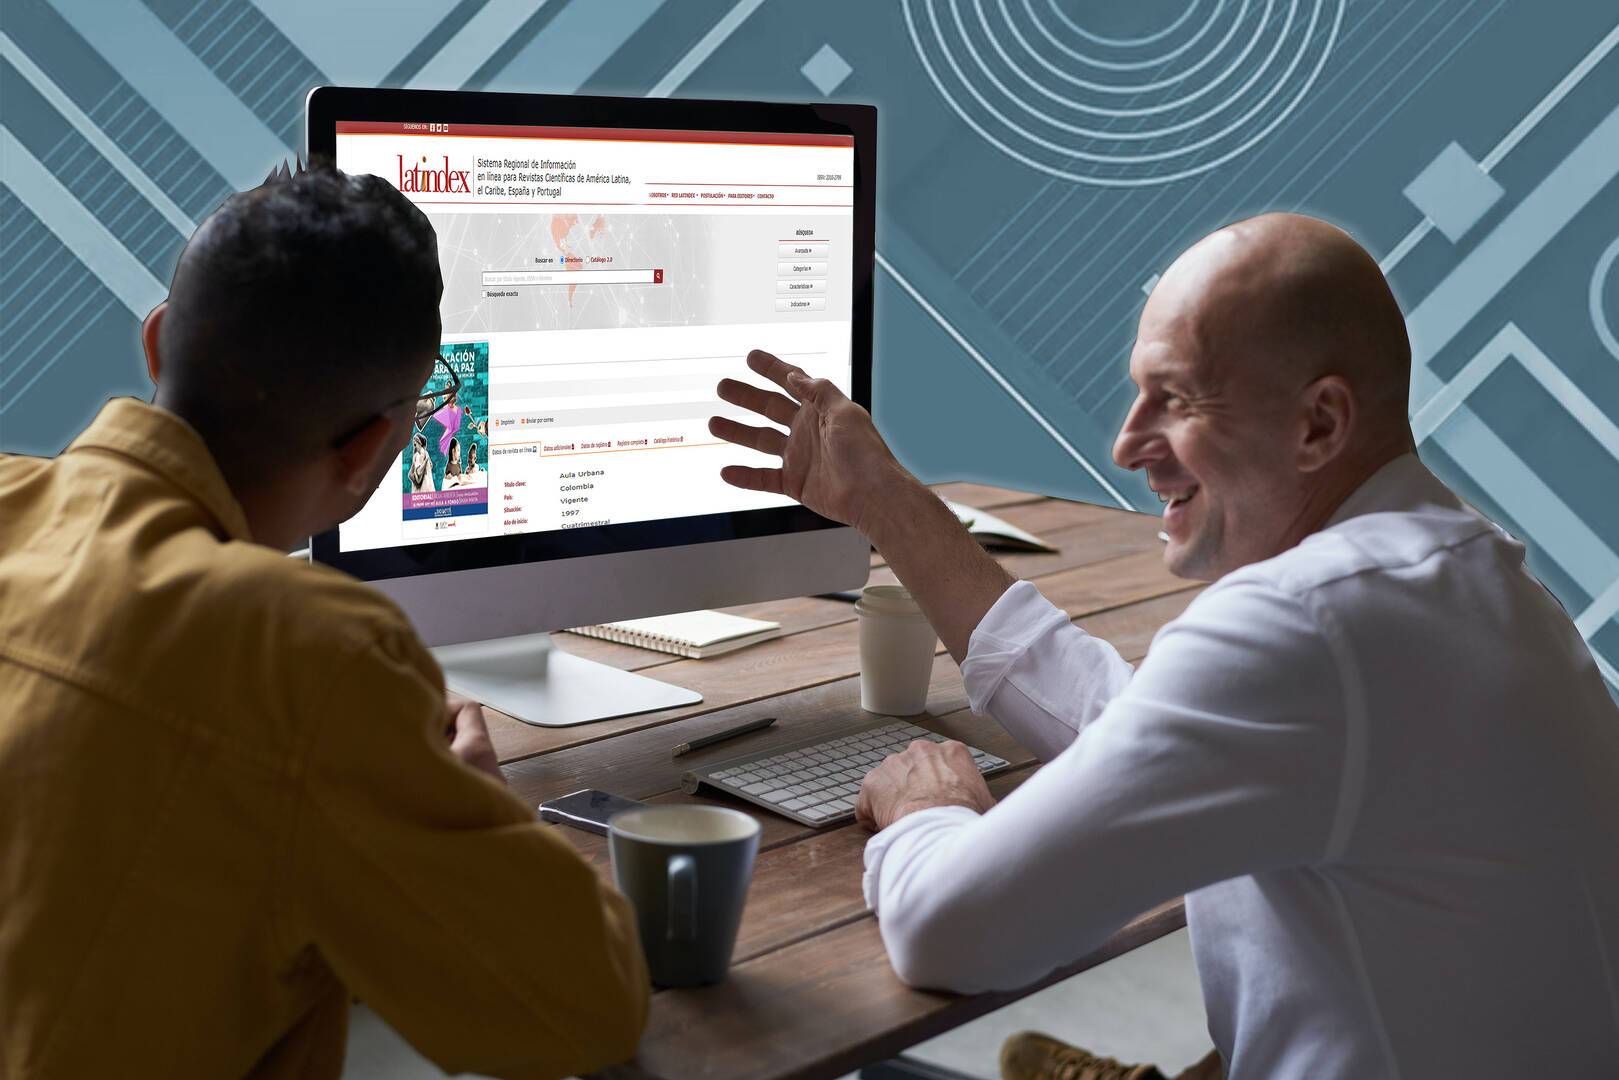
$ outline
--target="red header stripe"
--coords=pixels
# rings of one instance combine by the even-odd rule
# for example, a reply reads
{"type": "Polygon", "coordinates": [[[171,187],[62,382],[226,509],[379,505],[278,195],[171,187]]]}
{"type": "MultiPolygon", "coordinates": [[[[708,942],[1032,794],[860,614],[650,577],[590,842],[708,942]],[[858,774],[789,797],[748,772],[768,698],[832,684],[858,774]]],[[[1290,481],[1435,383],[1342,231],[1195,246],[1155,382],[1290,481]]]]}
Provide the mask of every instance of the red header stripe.
{"type": "Polygon", "coordinates": [[[807,146],[853,148],[853,136],[830,134],[775,132],[734,132],[664,129],[603,128],[478,124],[430,124],[421,122],[336,121],[336,134],[386,134],[398,136],[447,137],[496,137],[596,141],[619,141],[807,146]]]}

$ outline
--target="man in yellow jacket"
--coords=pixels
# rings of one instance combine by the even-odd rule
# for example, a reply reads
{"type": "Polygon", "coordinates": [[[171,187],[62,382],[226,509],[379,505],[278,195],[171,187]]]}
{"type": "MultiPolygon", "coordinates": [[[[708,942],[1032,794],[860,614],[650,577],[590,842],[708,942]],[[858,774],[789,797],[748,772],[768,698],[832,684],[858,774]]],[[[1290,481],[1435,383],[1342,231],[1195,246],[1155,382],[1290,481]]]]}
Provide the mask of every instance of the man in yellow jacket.
{"type": "Polygon", "coordinates": [[[320,167],[232,197],[199,228],[181,257],[169,296],[142,328],[155,403],[115,399],[57,459],[0,456],[0,1077],[335,1077],[341,1070],[349,996],[358,995],[443,1069],[541,1078],[591,1070],[632,1056],[647,1013],[648,980],[628,905],[505,788],[476,704],[446,701],[441,673],[399,609],[362,584],[284,553],[361,508],[406,445],[438,347],[441,282],[435,237],[425,217],[384,181],[320,167]]]}

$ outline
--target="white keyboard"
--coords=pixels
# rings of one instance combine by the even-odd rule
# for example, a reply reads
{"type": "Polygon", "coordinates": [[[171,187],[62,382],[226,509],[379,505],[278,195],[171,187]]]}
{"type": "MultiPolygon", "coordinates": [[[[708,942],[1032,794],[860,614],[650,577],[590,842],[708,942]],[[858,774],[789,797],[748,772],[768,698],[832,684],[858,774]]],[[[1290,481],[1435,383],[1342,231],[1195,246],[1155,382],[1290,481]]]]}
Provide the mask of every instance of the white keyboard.
{"type": "MultiPolygon", "coordinates": [[[[892,719],[829,736],[816,737],[686,772],[681,779],[686,792],[695,794],[703,783],[812,827],[839,824],[853,817],[860,786],[866,774],[891,754],[904,750],[915,739],[944,742],[946,737],[907,722],[892,719]]],[[[1009,763],[974,747],[968,747],[981,774],[1003,770],[1009,763]]]]}

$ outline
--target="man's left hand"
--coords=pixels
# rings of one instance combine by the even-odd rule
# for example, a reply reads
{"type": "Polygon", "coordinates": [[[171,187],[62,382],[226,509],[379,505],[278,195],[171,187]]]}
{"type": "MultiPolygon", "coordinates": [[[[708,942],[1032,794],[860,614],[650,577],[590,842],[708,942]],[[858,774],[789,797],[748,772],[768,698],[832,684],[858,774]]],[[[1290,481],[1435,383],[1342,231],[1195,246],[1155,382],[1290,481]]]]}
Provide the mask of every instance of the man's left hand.
{"type": "Polygon", "coordinates": [[[503,785],[505,780],[483,718],[482,707],[479,703],[450,693],[446,701],[446,735],[451,753],[467,765],[488,775],[503,785]]]}
{"type": "Polygon", "coordinates": [[[938,806],[960,805],[981,813],[993,806],[995,801],[965,745],[956,741],[937,743],[927,740],[916,740],[901,752],[890,756],[868,774],[863,782],[856,809],[857,820],[874,831],[880,831],[910,813],[938,806]]]}

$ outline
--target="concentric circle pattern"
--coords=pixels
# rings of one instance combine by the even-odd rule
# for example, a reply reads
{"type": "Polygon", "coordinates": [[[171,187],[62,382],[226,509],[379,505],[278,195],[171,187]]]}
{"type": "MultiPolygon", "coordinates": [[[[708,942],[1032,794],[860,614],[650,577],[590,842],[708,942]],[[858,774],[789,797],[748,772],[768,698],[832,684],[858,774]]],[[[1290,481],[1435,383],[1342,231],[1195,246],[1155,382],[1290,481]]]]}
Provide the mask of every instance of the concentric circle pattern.
{"type": "Polygon", "coordinates": [[[1618,290],[1608,290],[1608,286],[1616,260],[1619,260],[1619,238],[1616,238],[1599,257],[1589,286],[1589,309],[1592,323],[1600,341],[1615,359],[1619,359],[1619,339],[1605,309],[1604,291],[1619,292],[1618,290]]]}
{"type": "Polygon", "coordinates": [[[1057,177],[1097,186],[1130,187],[1167,183],[1202,174],[1244,154],[1274,131],[1311,91],[1337,40],[1347,0],[1133,0],[1128,10],[1137,20],[1160,19],[1126,32],[1095,24],[1097,5],[1068,0],[903,0],[906,27],[921,63],[946,102],[977,133],[1014,159],[1057,177]]]}

